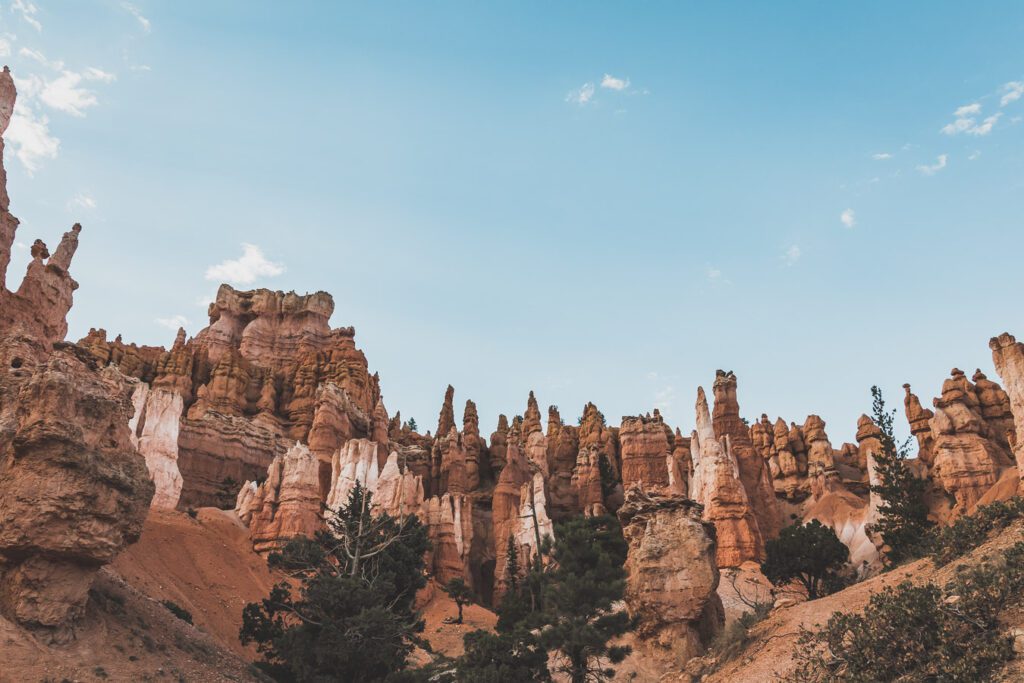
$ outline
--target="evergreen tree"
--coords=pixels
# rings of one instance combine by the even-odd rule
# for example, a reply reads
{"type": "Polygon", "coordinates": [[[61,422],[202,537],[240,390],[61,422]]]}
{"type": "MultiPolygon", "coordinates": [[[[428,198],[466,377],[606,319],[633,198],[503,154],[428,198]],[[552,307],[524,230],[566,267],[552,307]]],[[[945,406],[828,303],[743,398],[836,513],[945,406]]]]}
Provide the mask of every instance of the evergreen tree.
{"type": "Polygon", "coordinates": [[[546,682],[551,680],[547,667],[548,653],[541,647],[537,637],[525,629],[519,629],[512,633],[493,634],[485,631],[475,631],[464,636],[465,654],[456,662],[456,682],[461,683],[525,683],[546,682]]]}
{"type": "Polygon", "coordinates": [[[871,492],[879,495],[882,500],[879,519],[868,531],[879,534],[887,547],[886,558],[890,564],[898,563],[921,555],[931,524],[928,518],[928,508],[925,500],[926,482],[913,474],[906,461],[909,456],[909,439],[898,445],[895,439],[893,426],[895,410],[887,412],[881,390],[875,385],[871,389],[873,400],[873,418],[881,433],[880,438],[882,451],[874,456],[876,470],[880,483],[870,487],[871,492]]]}
{"type": "Polygon", "coordinates": [[[418,426],[414,418],[410,417],[406,424],[412,432],[417,432],[418,426]]]}
{"type": "Polygon", "coordinates": [[[776,586],[784,586],[795,580],[806,589],[808,599],[813,600],[835,591],[841,586],[842,581],[838,572],[849,559],[849,550],[838,538],[832,529],[823,525],[816,519],[805,525],[796,524],[783,529],[778,538],[766,542],[766,560],[762,566],[763,574],[776,586]]]}
{"type": "Polygon", "coordinates": [[[514,536],[510,533],[507,543],[506,580],[512,590],[517,590],[519,585],[520,576],[520,572],[517,549],[515,543],[514,536]]]}
{"type": "Polygon", "coordinates": [[[630,647],[609,645],[609,641],[624,634],[632,628],[632,621],[624,610],[613,611],[612,605],[623,598],[626,574],[623,568],[627,550],[618,520],[608,515],[600,517],[577,517],[557,525],[549,570],[546,574],[544,589],[544,627],[540,632],[541,643],[545,648],[556,652],[557,671],[574,683],[586,683],[611,679],[615,671],[607,665],[620,663],[630,652],[630,647]]]}
{"type": "Polygon", "coordinates": [[[416,591],[425,585],[423,556],[429,545],[425,530],[415,516],[394,519],[385,514],[371,515],[371,495],[357,483],[345,504],[336,512],[328,512],[328,530],[319,532],[314,539],[300,538],[289,542],[280,553],[273,553],[268,561],[300,582],[297,588],[285,581],[275,585],[266,599],[245,606],[240,637],[242,644],[255,643],[264,660],[260,666],[278,681],[326,683],[332,681],[381,681],[404,667],[414,633],[423,629],[414,605],[416,591]]]}
{"type": "Polygon", "coordinates": [[[614,472],[607,457],[604,453],[600,453],[598,462],[599,468],[599,474],[602,493],[602,500],[606,501],[615,491],[618,483],[614,472]]]}
{"type": "Polygon", "coordinates": [[[463,606],[471,603],[474,596],[472,591],[462,578],[453,578],[446,583],[444,589],[456,604],[458,609],[458,614],[457,619],[454,623],[463,624],[463,606]]]}

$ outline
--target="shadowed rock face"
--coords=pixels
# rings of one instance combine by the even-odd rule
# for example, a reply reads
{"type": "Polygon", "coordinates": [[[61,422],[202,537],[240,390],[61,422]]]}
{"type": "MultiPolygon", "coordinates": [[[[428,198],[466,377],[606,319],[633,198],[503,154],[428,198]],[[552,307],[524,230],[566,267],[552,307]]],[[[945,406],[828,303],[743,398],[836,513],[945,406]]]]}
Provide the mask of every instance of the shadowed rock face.
{"type": "MultiPolygon", "coordinates": [[[[81,228],[77,225],[64,236],[53,256],[40,240],[32,246],[32,258],[21,286],[14,292],[0,285],[0,612],[17,623],[42,629],[56,641],[70,636],[69,627],[82,612],[96,571],[138,538],[154,491],[143,459],[136,451],[128,423],[132,416],[131,385],[116,369],[100,370],[88,351],[62,342],[67,329],[66,319],[77,284],[68,273],[81,228]]],[[[0,282],[4,283],[18,221],[9,212],[5,173],[0,171],[0,282]]],[[[16,93],[7,68],[0,75],[0,131],[6,130],[16,93]]]]}

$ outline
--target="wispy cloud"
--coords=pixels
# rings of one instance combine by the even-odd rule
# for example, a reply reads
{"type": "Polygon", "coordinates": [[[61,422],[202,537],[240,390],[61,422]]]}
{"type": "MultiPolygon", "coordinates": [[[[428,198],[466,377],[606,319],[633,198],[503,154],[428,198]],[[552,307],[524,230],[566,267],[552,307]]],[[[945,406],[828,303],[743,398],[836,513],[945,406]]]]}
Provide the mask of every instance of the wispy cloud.
{"type": "Polygon", "coordinates": [[[85,192],[80,192],[73,197],[69,204],[71,207],[92,210],[96,208],[97,204],[94,198],[85,192]]]}
{"type": "Polygon", "coordinates": [[[974,150],[967,158],[972,161],[977,159],[981,157],[981,153],[982,154],[980,150],[974,150]]]}
{"type": "Polygon", "coordinates": [[[886,152],[881,152],[872,154],[872,160],[887,160],[892,158],[894,156],[890,153],[886,152]]]}
{"type": "Polygon", "coordinates": [[[11,49],[11,44],[9,40],[5,38],[0,37],[0,57],[7,57],[12,54],[11,49]]]}
{"type": "Polygon", "coordinates": [[[152,26],[150,21],[146,18],[136,6],[128,2],[122,2],[121,7],[135,17],[141,26],[144,32],[148,34],[151,30],[152,26]]]}
{"type": "Polygon", "coordinates": [[[38,32],[42,32],[42,23],[35,17],[38,13],[38,8],[34,3],[24,0],[13,0],[10,7],[12,13],[20,14],[21,18],[38,32]]]}
{"type": "Polygon", "coordinates": [[[587,82],[578,88],[571,90],[566,96],[566,101],[577,105],[584,106],[592,102],[595,92],[595,85],[591,82],[587,82]]]}
{"type": "Polygon", "coordinates": [[[160,326],[176,331],[180,328],[184,328],[189,324],[189,320],[183,315],[177,314],[172,316],[164,318],[156,318],[155,321],[160,326]]]}
{"type": "Polygon", "coordinates": [[[958,107],[954,113],[954,121],[942,127],[941,132],[951,136],[961,133],[966,133],[971,135],[982,136],[989,134],[1002,115],[1001,113],[997,113],[984,119],[978,124],[977,117],[981,115],[982,105],[978,102],[958,107]]]}
{"type": "Polygon", "coordinates": [[[600,83],[602,88],[618,91],[626,90],[630,85],[630,81],[628,78],[622,79],[605,73],[600,83]]]}
{"type": "Polygon", "coordinates": [[[45,160],[57,158],[61,141],[50,133],[48,116],[34,110],[25,99],[19,98],[16,103],[9,127],[5,134],[5,138],[13,147],[17,157],[30,177],[35,174],[45,160]]]}
{"type": "Polygon", "coordinates": [[[787,267],[795,265],[800,259],[802,255],[802,249],[797,245],[792,245],[784,252],[783,259],[787,267]]]}
{"type": "Polygon", "coordinates": [[[1000,106],[1004,107],[1011,103],[1020,99],[1024,94],[1024,81],[1012,81],[1005,84],[1002,89],[1003,94],[1000,100],[1000,106]]]}
{"type": "Polygon", "coordinates": [[[840,221],[845,228],[854,228],[856,224],[856,218],[854,209],[850,208],[846,208],[840,215],[840,221]]]}
{"type": "Polygon", "coordinates": [[[236,284],[251,284],[261,277],[273,277],[281,274],[286,271],[282,264],[271,262],[265,257],[261,248],[252,244],[242,243],[243,254],[240,258],[227,260],[208,268],[205,275],[207,280],[220,281],[236,284]]]}
{"type": "Polygon", "coordinates": [[[671,385],[667,385],[655,391],[654,400],[654,407],[658,409],[665,417],[670,417],[676,395],[675,387],[671,385]]]}
{"type": "Polygon", "coordinates": [[[937,158],[935,163],[930,165],[924,164],[916,166],[916,169],[921,173],[928,176],[936,174],[947,166],[948,156],[947,154],[940,154],[937,158]]]}

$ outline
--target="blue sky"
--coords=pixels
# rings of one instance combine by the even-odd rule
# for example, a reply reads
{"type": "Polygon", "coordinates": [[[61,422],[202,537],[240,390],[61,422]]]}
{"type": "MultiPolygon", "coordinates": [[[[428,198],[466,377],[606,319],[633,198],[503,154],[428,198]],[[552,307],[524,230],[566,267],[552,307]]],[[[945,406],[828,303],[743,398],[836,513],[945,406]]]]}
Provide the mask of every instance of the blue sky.
{"type": "Polygon", "coordinates": [[[72,339],[97,325],[141,343],[170,344],[178,320],[193,334],[205,325],[205,305],[221,276],[235,277],[237,286],[331,292],[337,301],[333,325],[356,325],[358,343],[381,376],[387,406],[433,428],[446,384],[479,404],[484,432],[493,430],[497,412],[521,413],[530,388],[572,422],[591,399],[613,420],[657,407],[688,432],[697,384],[710,385],[717,367],[737,372],[744,416],[824,417],[834,443],[850,438],[877,382],[899,407],[905,380],[928,402],[952,367],[992,369],[987,339],[1005,330],[1023,335],[1021,254],[1024,249],[1024,6],[1020,3],[490,3],[68,2],[15,0],[0,3],[0,50],[19,82],[19,115],[7,137],[9,185],[24,244],[39,236],[51,244],[77,219],[85,228],[73,271],[81,285],[70,321],[72,339]]]}

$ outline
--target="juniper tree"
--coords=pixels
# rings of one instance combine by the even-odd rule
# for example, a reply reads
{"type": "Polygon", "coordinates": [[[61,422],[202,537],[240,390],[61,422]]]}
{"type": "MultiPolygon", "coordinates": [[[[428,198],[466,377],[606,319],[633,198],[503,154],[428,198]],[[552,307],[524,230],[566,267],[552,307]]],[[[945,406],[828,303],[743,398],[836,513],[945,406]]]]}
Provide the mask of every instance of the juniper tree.
{"type": "Polygon", "coordinates": [[[464,605],[470,604],[474,597],[472,589],[468,586],[462,578],[453,578],[445,584],[444,589],[456,604],[458,609],[458,615],[455,623],[459,624],[463,624],[463,609],[464,605]]]}

